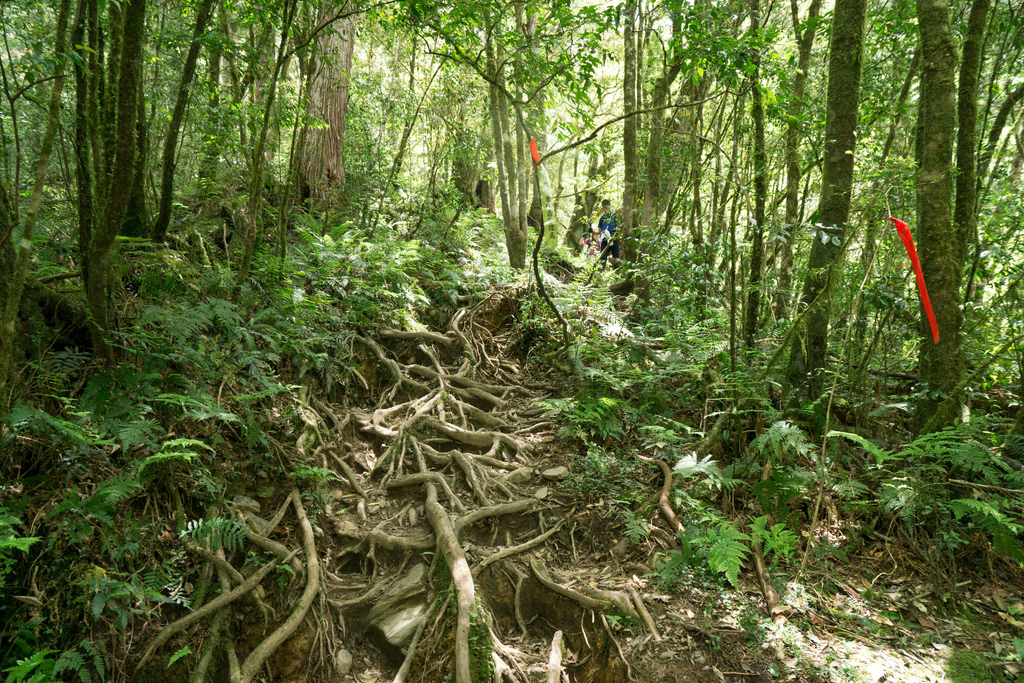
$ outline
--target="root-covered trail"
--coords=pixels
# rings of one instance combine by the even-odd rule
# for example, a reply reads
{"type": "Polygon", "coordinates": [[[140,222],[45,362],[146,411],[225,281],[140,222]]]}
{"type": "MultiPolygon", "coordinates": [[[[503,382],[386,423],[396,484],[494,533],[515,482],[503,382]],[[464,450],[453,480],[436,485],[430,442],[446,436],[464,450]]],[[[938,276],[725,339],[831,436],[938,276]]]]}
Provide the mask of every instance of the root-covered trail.
{"type": "Polygon", "coordinates": [[[601,676],[585,671],[578,680],[612,680],[629,673],[604,614],[637,618],[645,612],[639,593],[573,585],[545,565],[546,547],[572,517],[571,501],[557,501],[550,484],[565,474],[545,457],[556,426],[534,402],[552,392],[552,387],[526,383],[520,368],[506,358],[492,332],[476,321],[476,311],[461,310],[452,319],[447,333],[385,331],[377,339],[355,338],[364,351],[365,386],[378,388],[376,408],[340,410],[313,398],[307,408],[308,437],[316,442],[312,455],[327,467],[336,466],[351,490],[337,493],[336,509],[326,509],[325,526],[337,548],[325,558],[324,596],[348,634],[368,634],[384,655],[381,666],[398,666],[395,680],[531,680],[530,670],[547,671],[553,682],[567,665],[606,673],[601,676]],[[549,643],[557,641],[553,653],[526,647],[532,640],[549,643]],[[574,660],[564,663],[563,642],[574,660]],[[356,514],[337,514],[342,505],[356,514]]]}
{"type": "Polygon", "coordinates": [[[245,530],[234,544],[197,535],[187,543],[222,589],[219,596],[159,630],[136,669],[136,680],[166,680],[157,651],[191,643],[200,656],[190,681],[207,681],[218,667],[229,683],[257,681],[483,681],[605,683],[624,681],[688,681],[829,680],[839,642],[848,661],[861,656],[860,666],[890,672],[891,680],[920,681],[942,670],[944,662],[899,648],[872,648],[867,639],[842,640],[841,615],[856,609],[874,623],[890,623],[841,582],[849,596],[800,597],[788,606],[764,598],[774,593],[762,561],[744,576],[736,592],[696,578],[671,596],[659,591],[652,571],[679,547],[675,534],[688,522],[686,510],[672,507],[673,473],[667,463],[635,454],[637,467],[645,468],[647,490],[632,492],[648,534],[640,546],[626,539],[612,507],[573,499],[571,486],[562,486],[576,451],[556,435],[558,426],[539,400],[567,395],[568,389],[531,381],[508,352],[508,335],[490,309],[509,304],[493,297],[455,314],[445,332],[392,330],[354,338],[352,371],[362,388],[360,405],[343,405],[311,390],[303,392],[295,460],[335,489],[295,488],[278,496],[278,506],[269,520],[259,516],[267,506],[245,496],[236,496],[231,513],[245,530]],[[245,544],[267,551],[274,559],[254,572],[238,565],[245,544]],[[797,616],[806,623],[801,630],[786,620],[797,616]],[[268,577],[277,568],[277,588],[268,577]]]}

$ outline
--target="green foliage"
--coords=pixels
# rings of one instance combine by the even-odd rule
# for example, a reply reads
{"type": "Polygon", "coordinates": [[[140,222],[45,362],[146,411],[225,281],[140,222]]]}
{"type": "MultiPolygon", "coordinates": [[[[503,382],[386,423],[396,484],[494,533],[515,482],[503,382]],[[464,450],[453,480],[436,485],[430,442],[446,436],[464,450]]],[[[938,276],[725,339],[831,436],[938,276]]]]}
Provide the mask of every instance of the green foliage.
{"type": "Polygon", "coordinates": [[[622,457],[590,443],[584,455],[576,458],[570,472],[561,485],[567,493],[583,501],[594,502],[602,499],[610,503],[618,500],[631,503],[638,497],[642,487],[639,468],[635,459],[622,457]]]}
{"type": "Polygon", "coordinates": [[[706,539],[708,547],[708,563],[711,570],[724,574],[733,586],[738,586],[738,573],[750,551],[743,542],[751,540],[749,536],[741,532],[733,525],[724,519],[716,529],[709,529],[706,539]]]}
{"type": "Polygon", "coordinates": [[[763,455],[776,466],[790,465],[800,458],[805,458],[810,454],[814,447],[809,441],[805,432],[795,425],[785,420],[776,422],[751,442],[750,449],[755,452],[763,455]]]}
{"type": "Polygon", "coordinates": [[[798,536],[792,531],[786,528],[784,523],[775,523],[770,529],[766,528],[768,518],[766,514],[751,521],[751,529],[752,537],[762,542],[765,556],[773,556],[773,566],[781,559],[792,560],[799,542],[798,536]]]}
{"type": "Polygon", "coordinates": [[[170,668],[174,663],[180,659],[189,655],[193,654],[190,648],[186,645],[178,650],[170,657],[166,668],[170,668]]]}
{"type": "Polygon", "coordinates": [[[23,537],[16,534],[14,527],[21,525],[21,520],[8,512],[4,507],[0,507],[0,590],[6,585],[6,576],[11,572],[16,560],[13,552],[27,552],[32,545],[41,539],[38,537],[23,537]]]}
{"type": "Polygon", "coordinates": [[[649,536],[650,530],[650,524],[643,518],[630,511],[623,511],[622,516],[624,524],[624,533],[631,542],[638,544],[649,536]]]}
{"type": "Polygon", "coordinates": [[[182,536],[191,538],[213,552],[221,548],[228,552],[234,552],[242,549],[247,530],[236,520],[220,517],[207,520],[190,520],[186,525],[186,529],[182,532],[182,536]]]}
{"type": "Polygon", "coordinates": [[[621,418],[624,405],[624,400],[602,396],[595,398],[587,397],[543,400],[539,403],[542,407],[558,411],[570,424],[559,431],[560,436],[579,438],[590,438],[602,440],[611,439],[621,439],[624,435],[621,418]]]}
{"type": "Polygon", "coordinates": [[[53,670],[56,663],[50,656],[55,651],[51,650],[42,650],[25,659],[18,660],[15,666],[3,670],[8,674],[4,683],[50,683],[53,679],[53,670]]]}
{"type": "Polygon", "coordinates": [[[1024,531],[1021,511],[1024,507],[1024,493],[1017,493],[1024,484],[1024,477],[1005,463],[985,445],[986,436],[978,424],[962,424],[941,431],[923,435],[895,452],[890,452],[855,434],[835,431],[829,433],[857,443],[874,458],[874,467],[866,474],[878,492],[878,505],[882,511],[899,517],[910,535],[924,534],[932,539],[940,550],[950,554],[957,547],[966,543],[978,530],[990,538],[994,551],[1017,562],[1024,561],[1024,552],[1019,537],[1024,531]]]}

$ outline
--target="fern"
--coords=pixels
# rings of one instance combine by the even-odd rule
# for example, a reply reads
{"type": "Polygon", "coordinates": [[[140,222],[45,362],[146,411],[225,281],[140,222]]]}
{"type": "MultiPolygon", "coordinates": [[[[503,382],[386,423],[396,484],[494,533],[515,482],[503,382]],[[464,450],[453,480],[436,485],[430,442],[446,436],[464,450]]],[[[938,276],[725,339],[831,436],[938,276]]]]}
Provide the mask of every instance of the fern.
{"type": "Polygon", "coordinates": [[[624,511],[622,514],[624,522],[624,533],[632,543],[637,544],[646,539],[650,532],[650,526],[646,520],[628,511],[624,511]]]}
{"type": "Polygon", "coordinates": [[[750,445],[751,451],[765,453],[770,459],[776,465],[793,462],[797,457],[807,457],[815,447],[808,439],[806,434],[798,427],[786,421],[782,420],[774,423],[771,427],[753,440],[750,445]]]}
{"type": "Polygon", "coordinates": [[[237,521],[225,518],[215,518],[210,520],[192,520],[187,523],[186,528],[182,535],[192,538],[205,545],[212,550],[223,548],[230,553],[241,549],[246,535],[246,530],[237,521]]]}
{"type": "Polygon", "coordinates": [[[4,683],[50,683],[53,679],[54,660],[48,657],[55,652],[51,650],[42,650],[34,653],[27,659],[17,661],[15,666],[4,670],[8,675],[4,683]]]}
{"type": "Polygon", "coordinates": [[[186,645],[180,649],[175,652],[170,658],[166,667],[169,668],[177,661],[183,657],[193,654],[190,648],[186,645]]]}
{"type": "Polygon", "coordinates": [[[75,650],[68,650],[63,652],[56,662],[53,671],[53,675],[56,676],[66,671],[76,672],[82,683],[92,683],[92,676],[87,667],[86,659],[80,653],[75,650]]]}
{"type": "Polygon", "coordinates": [[[858,434],[836,430],[831,430],[827,435],[829,438],[834,437],[840,437],[848,439],[858,444],[874,457],[876,462],[876,467],[881,467],[884,463],[893,458],[893,453],[880,447],[871,441],[858,434]]]}
{"type": "Polygon", "coordinates": [[[736,529],[734,525],[723,520],[717,529],[709,530],[707,540],[710,546],[708,553],[708,564],[713,571],[724,574],[733,586],[738,586],[738,573],[750,551],[742,541],[751,541],[750,537],[736,529]]]}
{"type": "Polygon", "coordinates": [[[776,559],[780,558],[793,559],[799,539],[794,532],[786,528],[785,524],[781,523],[774,524],[771,528],[767,530],[767,515],[753,519],[751,524],[752,536],[762,542],[765,555],[774,555],[776,559]]]}

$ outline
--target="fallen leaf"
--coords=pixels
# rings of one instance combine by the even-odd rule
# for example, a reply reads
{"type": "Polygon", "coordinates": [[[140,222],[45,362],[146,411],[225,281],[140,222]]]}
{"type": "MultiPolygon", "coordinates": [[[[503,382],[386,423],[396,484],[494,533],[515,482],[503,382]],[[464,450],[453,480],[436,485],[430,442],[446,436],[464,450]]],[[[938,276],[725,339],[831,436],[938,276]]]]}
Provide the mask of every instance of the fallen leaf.
{"type": "Polygon", "coordinates": [[[712,667],[713,672],[717,677],[718,675],[719,680],[725,681],[726,680],[725,676],[717,667],[713,666],[712,667]]]}
{"type": "Polygon", "coordinates": [[[926,617],[918,616],[917,619],[919,623],[922,627],[932,629],[936,628],[936,623],[926,617]]]}
{"type": "Polygon", "coordinates": [[[1024,628],[1024,622],[1021,621],[1003,612],[998,613],[998,615],[1010,624],[1016,627],[1020,628],[1024,628]]]}
{"type": "Polygon", "coordinates": [[[877,623],[892,627],[896,625],[888,618],[882,615],[876,615],[871,615],[871,620],[877,623]]]}

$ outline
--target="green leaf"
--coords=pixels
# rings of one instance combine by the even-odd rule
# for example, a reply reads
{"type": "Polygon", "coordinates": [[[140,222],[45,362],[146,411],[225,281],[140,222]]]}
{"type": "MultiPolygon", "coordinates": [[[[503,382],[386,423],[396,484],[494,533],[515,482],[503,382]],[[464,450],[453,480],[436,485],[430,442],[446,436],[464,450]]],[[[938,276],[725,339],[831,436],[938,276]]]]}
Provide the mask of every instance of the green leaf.
{"type": "Polygon", "coordinates": [[[174,653],[170,658],[166,667],[169,668],[177,661],[183,657],[193,654],[190,648],[186,645],[174,653]]]}

